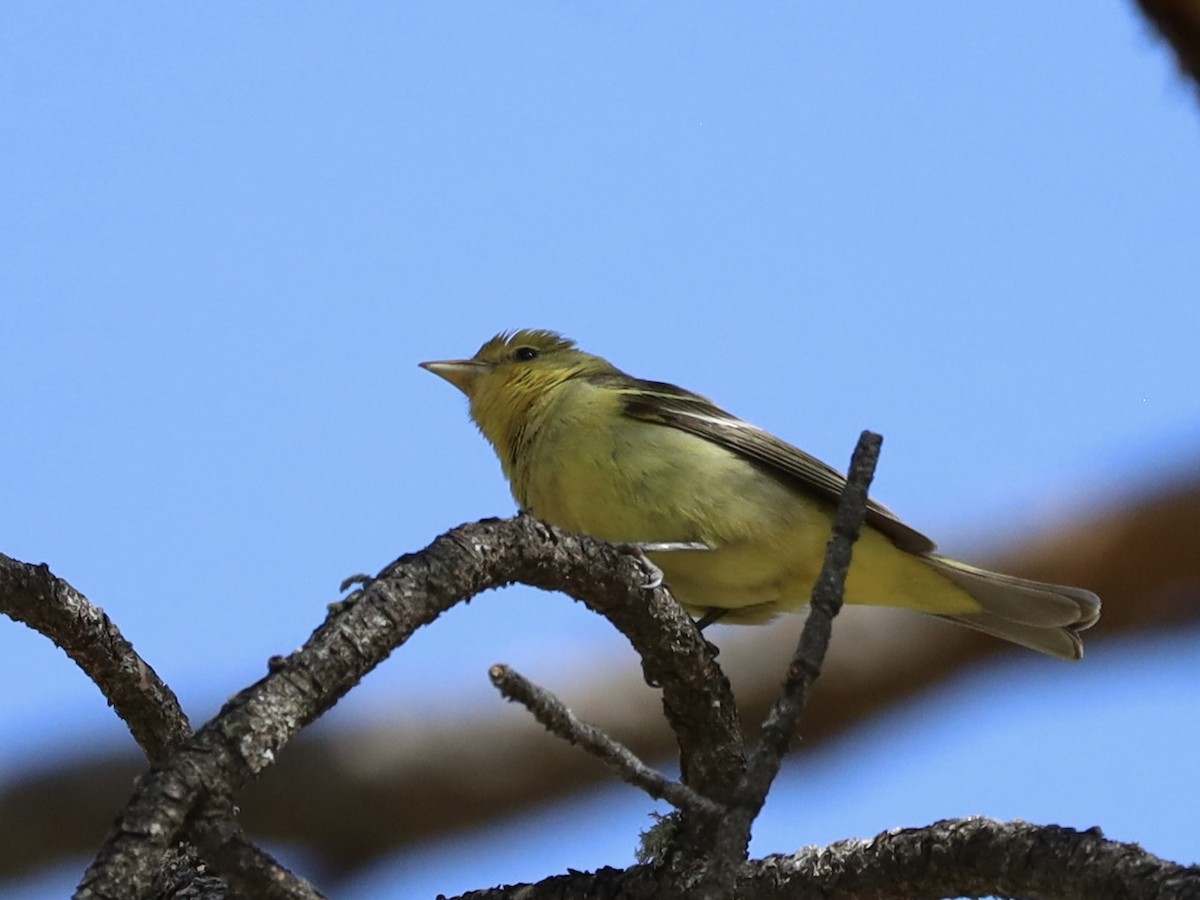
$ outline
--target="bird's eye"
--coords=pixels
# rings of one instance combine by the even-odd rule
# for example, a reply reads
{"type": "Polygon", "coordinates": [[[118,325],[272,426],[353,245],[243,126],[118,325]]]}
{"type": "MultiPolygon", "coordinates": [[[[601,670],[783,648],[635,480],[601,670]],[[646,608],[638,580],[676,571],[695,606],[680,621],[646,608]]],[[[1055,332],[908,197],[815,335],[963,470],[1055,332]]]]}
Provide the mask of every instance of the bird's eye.
{"type": "Polygon", "coordinates": [[[530,361],[537,358],[540,354],[536,348],[529,346],[522,346],[515,349],[512,354],[513,359],[520,361],[530,361]]]}

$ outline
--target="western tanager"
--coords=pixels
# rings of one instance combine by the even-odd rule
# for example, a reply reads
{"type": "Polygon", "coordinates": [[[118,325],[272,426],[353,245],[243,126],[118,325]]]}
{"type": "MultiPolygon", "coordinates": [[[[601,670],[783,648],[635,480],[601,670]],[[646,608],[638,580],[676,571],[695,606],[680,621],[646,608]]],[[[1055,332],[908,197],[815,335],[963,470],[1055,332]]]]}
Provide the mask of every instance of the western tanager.
{"type": "MultiPolygon", "coordinates": [[[[524,330],[494,336],[470,359],[420,363],[467,394],[472,419],[494,448],[520,507],[562,528],[614,542],[703,544],[707,549],[648,552],[675,597],[694,615],[723,614],[720,621],[753,624],[805,606],[821,565],[843,476],[811,455],[730,414],[703,397],[670,384],[633,378],[552,331],[524,330]]],[[[1075,660],[1082,656],[1080,632],[1097,622],[1101,602],[1086,590],[1031,581],[988,571],[934,554],[935,544],[872,500],[847,580],[845,602],[907,608],[943,617],[1047,654],[1075,660]]]]}

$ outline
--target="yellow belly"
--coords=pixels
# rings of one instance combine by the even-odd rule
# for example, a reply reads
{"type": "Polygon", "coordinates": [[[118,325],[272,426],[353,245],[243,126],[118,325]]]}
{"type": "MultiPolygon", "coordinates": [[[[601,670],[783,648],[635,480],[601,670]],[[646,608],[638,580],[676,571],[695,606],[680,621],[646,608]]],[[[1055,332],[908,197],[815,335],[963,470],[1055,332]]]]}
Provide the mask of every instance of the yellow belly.
{"type": "MultiPolygon", "coordinates": [[[[753,624],[766,621],[781,612],[798,611],[808,603],[823,560],[830,529],[806,524],[765,545],[743,543],[717,547],[714,551],[674,551],[648,554],[652,562],[661,568],[672,594],[695,616],[713,609],[733,609],[721,621],[730,623],[753,624]]],[[[897,549],[889,539],[873,529],[866,527],[854,549],[844,600],[851,604],[896,606],[936,614],[962,614],[980,611],[976,600],[915,557],[897,549]]]]}

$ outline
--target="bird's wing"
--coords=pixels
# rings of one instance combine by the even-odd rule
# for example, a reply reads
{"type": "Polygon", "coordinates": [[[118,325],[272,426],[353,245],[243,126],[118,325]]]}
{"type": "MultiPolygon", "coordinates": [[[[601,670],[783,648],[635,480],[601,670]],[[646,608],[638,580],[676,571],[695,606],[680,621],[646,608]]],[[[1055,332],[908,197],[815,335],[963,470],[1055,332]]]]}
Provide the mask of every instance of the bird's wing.
{"type": "MultiPolygon", "coordinates": [[[[632,418],[677,428],[716,443],[763,467],[767,471],[798,489],[836,503],[846,483],[845,477],[822,461],[765,431],[733,416],[703,397],[667,383],[640,380],[615,375],[602,377],[611,378],[624,397],[624,413],[632,418]]],[[[901,522],[895,514],[874,500],[868,500],[866,523],[889,537],[897,547],[908,552],[920,554],[932,552],[936,547],[930,539],[901,522]]]]}

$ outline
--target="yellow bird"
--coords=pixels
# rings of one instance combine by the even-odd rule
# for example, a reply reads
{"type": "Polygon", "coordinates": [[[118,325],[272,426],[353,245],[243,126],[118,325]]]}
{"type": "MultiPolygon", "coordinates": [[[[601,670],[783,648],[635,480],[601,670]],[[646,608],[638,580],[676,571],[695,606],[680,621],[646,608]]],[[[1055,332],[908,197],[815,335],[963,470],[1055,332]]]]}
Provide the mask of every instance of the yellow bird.
{"type": "MultiPolygon", "coordinates": [[[[822,562],[844,476],[811,455],[728,413],[703,397],[667,383],[636,379],[552,331],[522,330],[492,337],[472,358],[419,364],[458,387],[470,400],[470,416],[494,448],[519,507],[564,529],[614,542],[652,544],[698,543],[709,549],[648,552],[673,594],[691,614],[753,625],[806,606],[822,562]]],[[[1080,634],[1099,618],[1100,598],[1083,589],[1041,583],[988,571],[937,555],[933,543],[872,500],[847,579],[846,603],[902,607],[936,615],[1050,655],[1074,660],[1082,657],[1080,634]]]]}

